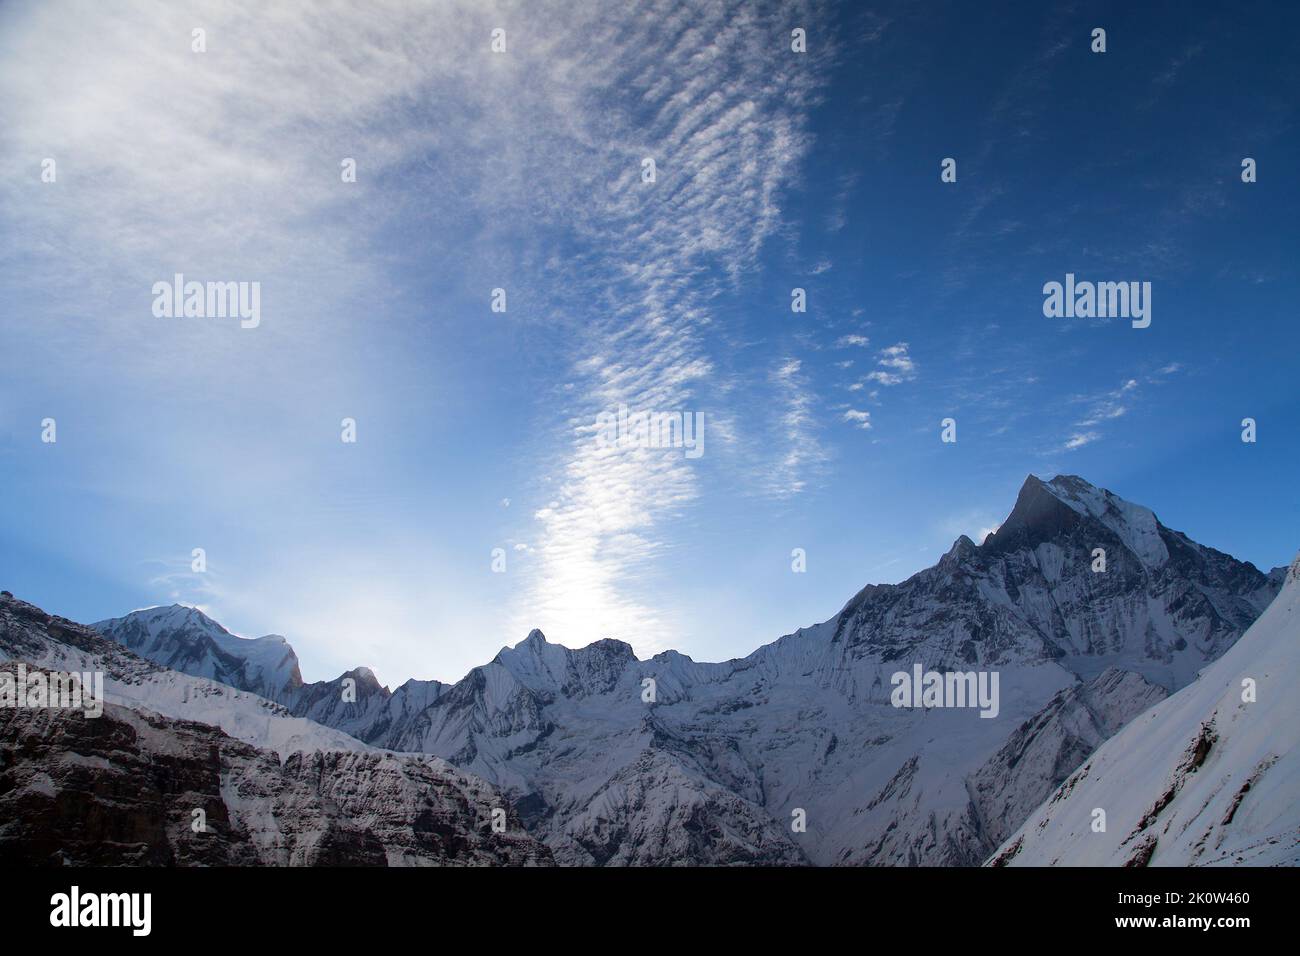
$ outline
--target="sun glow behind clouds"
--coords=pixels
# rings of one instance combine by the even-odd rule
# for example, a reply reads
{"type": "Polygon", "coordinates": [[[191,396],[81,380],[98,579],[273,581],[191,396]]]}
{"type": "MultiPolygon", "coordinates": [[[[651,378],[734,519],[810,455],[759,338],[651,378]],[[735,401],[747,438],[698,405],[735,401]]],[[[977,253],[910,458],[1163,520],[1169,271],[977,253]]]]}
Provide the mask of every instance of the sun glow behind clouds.
{"type": "MultiPolygon", "coordinates": [[[[95,621],[136,605],[187,601],[244,634],[286,633],[312,679],[366,662],[393,682],[408,676],[456,679],[535,627],[573,647],[604,636],[628,640],[642,657],[669,645],[699,658],[725,658],[832,613],[865,583],[918,570],[964,533],[981,539],[1001,518],[1027,472],[1074,471],[1152,505],[1180,496],[1206,542],[1273,541],[1274,563],[1291,553],[1281,522],[1246,523],[1216,507],[1218,488],[1249,481],[1260,507],[1280,496],[1294,446],[1271,440],[1296,391],[1276,356],[1295,354],[1289,224],[1296,201],[1277,176],[1247,186],[1180,116],[1203,108],[1205,91],[1249,62],[1277,81],[1287,68],[1248,61],[1249,24],[1218,74],[1185,72],[1162,88],[1162,115],[1120,103],[1085,143],[1056,105],[1097,95],[1096,61],[1083,70],[1050,11],[991,27],[967,10],[867,13],[854,4],[533,2],[82,4],[0,4],[0,446],[8,507],[0,510],[0,578],[53,612],[95,621]],[[1046,321],[1038,292],[1044,277],[1152,256],[1161,264],[1159,293],[1181,317],[1143,332],[1046,321]],[[179,272],[200,281],[261,281],[261,326],[152,318],[150,286],[179,272]],[[692,461],[680,448],[600,448],[596,417],[618,409],[704,415],[705,455],[692,461]],[[1262,439],[1245,456],[1212,451],[1246,414],[1259,419],[1262,439]],[[961,184],[940,184],[934,163],[949,151],[965,155],[961,184]],[[34,447],[32,423],[57,416],[59,445],[34,447]],[[185,570],[196,545],[211,558],[206,579],[185,570]],[[792,23],[809,28],[806,55],[788,50],[792,23]],[[1158,176],[1137,141],[1168,146],[1158,176]],[[960,444],[939,444],[939,422],[959,420],[960,444]],[[1224,199],[1187,214],[1186,191],[1224,199]],[[38,179],[45,156],[58,158],[58,185],[38,179]],[[358,422],[358,443],[339,444],[342,417],[358,422]],[[790,573],[793,547],[808,551],[809,574],[790,573]],[[207,29],[207,53],[190,52],[190,30],[207,29]],[[508,313],[488,310],[496,287],[509,293],[508,313]],[[339,180],[344,157],[357,159],[356,183],[339,180]],[[805,289],[807,311],[791,312],[791,288],[805,289]],[[1260,238],[1224,245],[1225,226],[1260,238]],[[507,52],[490,51],[494,28],[506,30],[507,52]],[[489,570],[494,548],[506,554],[507,573],[489,570]],[[984,30],[1007,55],[989,59],[984,30]]],[[[1219,103],[1241,121],[1235,140],[1292,156],[1293,128],[1279,131],[1276,94],[1231,92],[1219,103]]],[[[1122,58],[1126,84],[1162,67],[1158,58],[1122,58]]],[[[1177,40],[1156,28],[1151,52],[1177,40]]]]}
{"type": "MultiPolygon", "coordinates": [[[[383,629],[418,630],[424,601],[384,586],[404,573],[386,549],[382,518],[362,541],[307,520],[366,508],[400,492],[384,487],[334,506],[310,504],[312,487],[361,476],[336,464],[327,440],[341,395],[367,395],[359,428],[373,455],[377,419],[402,419],[417,375],[440,375],[406,356],[404,334],[372,317],[393,302],[395,255],[381,244],[397,225],[431,246],[445,237],[464,255],[465,284],[504,285],[546,318],[575,389],[563,400],[523,410],[547,438],[526,449],[502,447],[504,460],[527,453],[538,487],[505,490],[523,506],[509,509],[511,552],[508,631],[479,639],[499,645],[537,625],[573,646],[615,635],[650,653],[669,643],[672,614],[649,594],[667,522],[700,496],[702,466],[670,451],[597,448],[590,425],[610,407],[706,413],[732,442],[736,419],[721,393],[700,391],[713,366],[701,338],[714,292],[746,271],[781,218],[779,201],[807,147],[803,128],[818,61],[785,56],[790,14],[737,2],[691,5],[656,0],[631,17],[598,4],[380,4],[318,12],[308,4],[211,3],[173,9],[144,3],[84,8],[71,28],[55,8],[8,9],[0,77],[9,154],[61,157],[61,183],[36,204],[10,179],[1,188],[15,221],[2,250],[11,262],[25,255],[20,236],[43,235],[70,252],[11,276],[70,316],[69,334],[53,339],[47,326],[15,330],[32,361],[15,387],[33,395],[80,363],[85,396],[130,382],[131,401],[105,404],[100,460],[115,461],[113,446],[135,450],[95,480],[106,499],[137,498],[146,485],[181,507],[185,488],[225,521],[247,520],[261,502],[292,501],[277,551],[313,554],[298,575],[321,580],[358,558],[370,569],[346,587],[267,587],[265,562],[222,548],[220,593],[212,603],[254,629],[312,629],[308,642],[353,646],[367,615],[344,612],[345,592],[387,607],[383,629]],[[242,337],[212,323],[140,321],[152,284],[179,271],[201,280],[261,280],[264,322],[242,337]],[[340,187],[341,158],[357,158],[357,181],[340,187]],[[506,29],[508,51],[493,55],[487,40],[498,25],[506,29]],[[657,158],[658,182],[641,182],[642,159],[657,158]],[[562,232],[568,255],[536,254],[562,232]],[[207,53],[190,51],[191,29],[206,30],[207,53]],[[168,395],[147,435],[136,423],[168,395]],[[436,190],[426,209],[412,193],[424,181],[436,190]],[[214,463],[238,472],[238,482],[218,480],[214,463]],[[147,459],[156,471],[147,479],[129,462],[147,459]],[[318,430],[323,441],[304,450],[302,437],[318,430]],[[95,364],[105,351],[118,356],[111,369],[95,364]]],[[[167,581],[165,597],[208,600],[216,583],[167,581]]],[[[488,549],[459,542],[443,557],[482,572],[488,549]]],[[[383,452],[390,472],[411,467],[399,447],[383,452]]]]}
{"type": "MultiPolygon", "coordinates": [[[[709,321],[708,301],[716,286],[710,275],[735,276],[749,267],[779,218],[778,200],[804,151],[803,114],[814,84],[810,68],[781,53],[782,21],[746,5],[716,4],[690,10],[663,1],[652,15],[624,25],[617,41],[578,46],[564,66],[565,79],[582,78],[585,88],[565,87],[565,104],[533,104],[534,109],[564,112],[567,140],[555,143],[564,152],[580,151],[599,188],[584,197],[570,177],[553,188],[570,192],[580,236],[601,253],[575,281],[596,302],[617,286],[617,303],[590,321],[572,369],[581,389],[562,461],[552,464],[560,485],[554,502],[534,513],[541,526],[534,578],[518,616],[519,626],[535,624],[571,646],[604,637],[622,637],[643,654],[662,650],[678,631],[665,607],[643,597],[656,592],[647,573],[664,548],[663,525],[700,494],[700,465],[676,451],[600,447],[593,428],[598,415],[623,405],[644,412],[705,411],[719,396],[699,387],[712,370],[699,330],[709,321]],[[655,183],[640,181],[642,157],[657,158],[655,183]],[[624,91],[611,104],[607,90],[624,91]]],[[[546,61],[535,66],[542,76],[555,67],[546,61]]]]}

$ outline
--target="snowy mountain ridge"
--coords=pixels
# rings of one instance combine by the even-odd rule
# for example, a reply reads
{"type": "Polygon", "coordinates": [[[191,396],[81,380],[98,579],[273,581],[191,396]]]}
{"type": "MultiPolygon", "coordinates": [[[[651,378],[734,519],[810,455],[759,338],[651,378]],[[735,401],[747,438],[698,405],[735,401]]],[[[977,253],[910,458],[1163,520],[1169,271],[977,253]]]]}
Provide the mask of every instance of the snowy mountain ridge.
{"type": "MultiPolygon", "coordinates": [[[[342,679],[281,689],[278,699],[288,710],[387,749],[435,754],[502,787],[515,799],[525,823],[564,862],[596,864],[665,863],[979,864],[1104,739],[1161,697],[1187,684],[1236,640],[1274,596],[1279,580],[1161,525],[1152,512],[1069,475],[1044,482],[1030,475],[1006,521],[979,546],[963,535],[937,564],[896,585],[869,585],[828,621],[794,632],[738,660],[703,664],[671,650],[641,662],[624,642],[605,639],[576,650],[549,643],[538,630],[453,684],[411,681],[392,692],[355,671],[356,701],[342,695],[342,679]],[[986,721],[970,710],[894,708],[889,699],[891,674],[918,664],[944,671],[999,671],[1002,700],[998,718],[986,721]],[[1105,572],[1093,570],[1098,547],[1106,552],[1105,572]]],[[[130,614],[104,631],[117,639],[131,635],[130,614]]],[[[153,655],[172,655],[172,645],[139,643],[153,655]]]]}
{"type": "Polygon", "coordinates": [[[196,608],[176,604],[138,610],[122,617],[98,622],[91,626],[139,655],[169,668],[235,686],[274,700],[303,685],[297,656],[283,636],[273,634],[253,639],[237,637],[196,608]]]}
{"type": "Polygon", "coordinates": [[[100,718],[58,708],[0,707],[0,860],[29,864],[422,865],[550,864],[551,853],[524,832],[514,808],[494,787],[432,755],[396,754],[367,745],[351,735],[298,716],[258,695],[151,663],[82,625],[52,616],[6,592],[0,594],[0,670],[102,672],[107,703],[100,718]],[[202,810],[210,826],[199,835],[191,827],[191,811],[202,810]],[[493,815],[503,812],[504,831],[493,828],[493,815]]]}

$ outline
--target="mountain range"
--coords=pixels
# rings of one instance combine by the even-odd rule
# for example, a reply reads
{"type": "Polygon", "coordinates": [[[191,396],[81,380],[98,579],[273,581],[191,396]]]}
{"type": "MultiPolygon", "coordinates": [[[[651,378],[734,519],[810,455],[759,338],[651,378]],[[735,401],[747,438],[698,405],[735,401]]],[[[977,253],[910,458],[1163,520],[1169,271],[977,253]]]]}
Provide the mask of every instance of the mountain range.
{"type": "Polygon", "coordinates": [[[105,703],[101,717],[87,717],[76,709],[0,707],[0,862],[31,865],[550,865],[550,850],[525,833],[512,806],[494,787],[431,756],[380,751],[346,734],[292,715],[283,707],[252,693],[157,665],[122,648],[89,628],[44,612],[0,591],[0,676],[13,681],[21,664],[44,673],[103,673],[105,703]]]}
{"type": "MultiPolygon", "coordinates": [[[[389,691],[363,666],[330,681],[304,684],[293,649],[280,636],[240,639],[192,607],[154,607],[82,628],[9,598],[0,613],[0,655],[51,668],[76,669],[92,658],[109,674],[109,702],[172,722],[201,723],[288,766],[310,754],[347,752],[401,767],[413,760],[471,808],[453,827],[466,846],[461,861],[621,865],[706,864],[978,865],[996,854],[1078,768],[1124,728],[1199,688],[1198,673],[1224,656],[1282,589],[1285,568],[1267,574],[1163,526],[1151,511],[1070,475],[1044,482],[1030,475],[1005,522],[979,544],[962,535],[937,564],[896,585],[868,585],[828,621],[789,634],[739,660],[702,664],[672,650],[640,661],[624,641],[605,639],[576,650],[552,644],[537,630],[453,684],[413,680],[389,691]],[[941,673],[996,674],[1000,700],[994,717],[969,707],[895,707],[895,676],[918,668],[941,673]],[[484,809],[507,805],[510,825],[504,834],[484,831],[484,809]]],[[[438,852],[395,824],[380,840],[387,862],[438,861],[438,852]]],[[[279,849],[257,862],[310,862],[310,848],[295,859],[279,849]]],[[[354,756],[339,773],[377,774],[354,756]]],[[[233,815],[252,813],[238,800],[224,804],[233,815]]],[[[255,849],[258,822],[241,823],[255,849]]],[[[418,787],[408,770],[396,791],[418,787]]],[[[340,807],[339,832],[352,825],[340,807]]],[[[1260,701],[1257,718],[1277,705],[1260,701]]]]}

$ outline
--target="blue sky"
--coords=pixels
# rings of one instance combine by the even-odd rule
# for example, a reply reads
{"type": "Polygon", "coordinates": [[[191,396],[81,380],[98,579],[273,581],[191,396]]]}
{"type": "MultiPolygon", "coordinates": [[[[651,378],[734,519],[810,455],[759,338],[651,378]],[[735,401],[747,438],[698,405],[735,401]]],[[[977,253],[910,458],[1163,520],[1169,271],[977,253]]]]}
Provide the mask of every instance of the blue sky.
{"type": "Polygon", "coordinates": [[[571,647],[618,636],[645,656],[672,646],[699,659],[727,659],[832,614],[865,583],[897,581],[934,562],[962,532],[977,538],[1003,520],[1026,474],[1075,473],[1155,510],[1165,524],[1266,569],[1290,560],[1297,546],[1297,108],[1300,14],[1285,5],[1014,3],[996,18],[969,4],[660,3],[625,13],[597,4],[386,3],[324,15],[292,4],[4,4],[0,12],[0,310],[5,342],[0,397],[0,585],[52,611],[84,622],[170,601],[198,604],[237,634],[285,633],[313,680],[365,663],[391,684],[412,677],[454,679],[536,627],[571,647]],[[1070,273],[1095,281],[1150,281],[1152,323],[1044,317],[1042,285],[1070,273]],[[192,279],[260,282],[262,322],[153,316],[152,285],[179,272],[192,279]],[[597,415],[618,408],[704,413],[704,450],[603,448],[595,438],[597,415]],[[807,29],[808,53],[790,51],[792,28],[807,29]],[[940,442],[942,418],[957,419],[957,443],[940,442]],[[1258,421],[1258,442],[1240,441],[1242,417],[1258,421]],[[1107,29],[1107,52],[1090,52],[1092,28],[1107,29]],[[957,159],[957,182],[940,182],[942,158],[957,159]],[[208,572],[190,572],[192,548],[206,549],[208,572]],[[357,420],[358,441],[340,442],[342,418],[357,420]],[[1241,182],[1242,158],[1257,160],[1258,182],[1241,182]],[[807,573],[791,572],[791,549],[807,552],[807,573]],[[807,312],[790,311],[794,287],[807,290],[807,312]],[[44,418],[57,420],[57,442],[40,441],[44,418]],[[506,313],[490,310],[492,289],[506,289],[506,313]],[[357,182],[341,181],[342,159],[356,159],[357,182]],[[57,181],[41,182],[43,159],[56,159],[57,181]],[[193,28],[206,29],[206,52],[191,51],[193,28]],[[491,51],[492,29],[506,30],[506,51],[491,51]]]}

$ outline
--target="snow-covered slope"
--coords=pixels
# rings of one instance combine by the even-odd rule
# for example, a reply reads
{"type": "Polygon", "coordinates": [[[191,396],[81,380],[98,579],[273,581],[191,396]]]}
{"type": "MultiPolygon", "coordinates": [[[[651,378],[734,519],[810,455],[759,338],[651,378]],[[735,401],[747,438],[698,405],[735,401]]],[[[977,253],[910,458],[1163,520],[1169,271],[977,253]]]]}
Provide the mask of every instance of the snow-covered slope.
{"type": "Polygon", "coordinates": [[[453,685],[410,682],[392,693],[355,672],[357,700],[344,701],[338,680],[282,692],[284,705],[383,748],[436,754],[502,787],[516,799],[525,822],[566,862],[979,864],[1099,742],[1165,693],[1183,686],[1234,642],[1276,593],[1279,581],[1162,525],[1152,512],[1069,475],[1045,482],[1028,477],[1006,522],[979,546],[963,535],[936,565],[899,584],[866,586],[832,620],[798,631],[735,661],[702,664],[671,650],[642,662],[623,641],[603,640],[577,650],[551,644],[537,631],[453,685]],[[897,709],[890,704],[891,676],[916,664],[938,671],[998,672],[1001,701],[994,719],[969,709],[897,709]],[[1092,570],[1097,548],[1106,552],[1105,572],[1092,570]],[[654,681],[654,701],[643,699],[647,679],[654,681]]]}
{"type": "Polygon", "coordinates": [[[102,717],[86,717],[80,710],[0,708],[0,860],[26,863],[115,864],[423,865],[548,864],[553,855],[525,832],[512,805],[492,785],[429,754],[393,754],[370,746],[347,734],[291,714],[285,708],[257,695],[164,668],[137,656],[89,628],[46,613],[5,593],[0,594],[0,668],[103,673],[106,704],[102,717]],[[198,834],[190,826],[195,808],[205,812],[210,828],[198,834]],[[505,830],[493,830],[493,812],[504,811],[505,830]]]}
{"type": "Polygon", "coordinates": [[[164,667],[217,682],[279,703],[294,715],[336,728],[360,739],[375,739],[381,734],[392,736],[438,697],[447,686],[437,681],[410,680],[393,692],[380,684],[370,669],[361,666],[330,681],[303,683],[295,651],[280,634],[251,639],[237,637],[198,609],[180,604],[143,609],[91,625],[103,636],[164,667]],[[352,681],[348,698],[343,694],[344,681],[352,681]]]}
{"type": "Polygon", "coordinates": [[[1296,557],[1280,594],[1238,642],[1189,685],[1137,718],[1107,741],[1040,806],[994,856],[994,865],[1300,865],[1300,695],[1300,556],[1296,557]],[[1105,812],[1105,831],[1093,830],[1096,810],[1105,812]],[[1247,701],[1246,682],[1253,682],[1255,699],[1247,701]]]}
{"type": "MultiPolygon", "coordinates": [[[[490,786],[431,757],[350,751],[295,753],[282,762],[278,755],[235,740],[213,727],[111,704],[95,719],[69,710],[0,709],[0,862],[11,865],[542,865],[552,862],[549,851],[526,834],[512,808],[490,786]],[[492,813],[505,811],[503,832],[493,831],[492,813]]],[[[6,662],[0,668],[13,674],[16,665],[6,662]]]]}
{"type": "Polygon", "coordinates": [[[218,727],[234,738],[277,753],[282,757],[305,750],[369,750],[364,743],[344,732],[291,714],[287,709],[263,697],[202,677],[198,677],[149,662],[87,627],[48,614],[34,606],[5,595],[0,598],[0,660],[24,660],[49,671],[104,672],[106,700],[126,707],[148,710],[170,718],[200,722],[218,727]]]}

